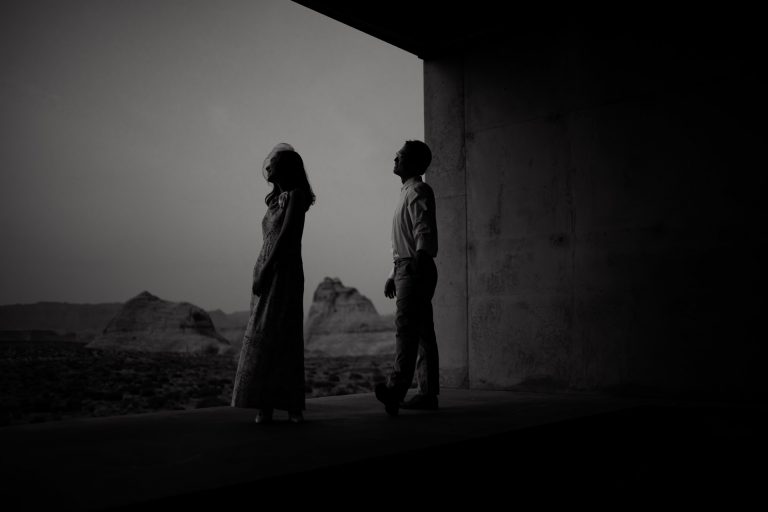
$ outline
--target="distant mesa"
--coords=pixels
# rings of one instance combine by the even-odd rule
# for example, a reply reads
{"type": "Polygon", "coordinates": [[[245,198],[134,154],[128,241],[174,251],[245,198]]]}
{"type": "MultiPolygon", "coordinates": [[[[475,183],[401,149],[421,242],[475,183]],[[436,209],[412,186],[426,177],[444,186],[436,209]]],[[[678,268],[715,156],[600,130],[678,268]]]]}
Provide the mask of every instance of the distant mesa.
{"type": "Polygon", "coordinates": [[[325,277],[315,290],[312,303],[309,309],[304,327],[305,341],[311,341],[313,335],[344,332],[375,332],[391,330],[393,326],[387,323],[385,319],[378,314],[372,302],[355,288],[345,286],[339,278],[325,277]]]}
{"type": "Polygon", "coordinates": [[[66,332],[51,330],[29,329],[16,329],[14,330],[0,330],[0,341],[29,342],[38,342],[42,341],[49,342],[65,341],[74,342],[78,341],[76,333],[72,332],[66,332]]]}
{"type": "Polygon", "coordinates": [[[308,312],[304,327],[304,336],[305,346],[308,352],[320,355],[338,356],[373,355],[394,353],[394,323],[392,318],[379,315],[372,302],[355,288],[344,285],[339,278],[326,277],[315,290],[312,303],[308,312]]]}
{"type": "Polygon", "coordinates": [[[17,340],[26,339],[40,341],[44,340],[53,341],[59,340],[68,341],[88,342],[101,333],[109,322],[122,307],[123,303],[77,304],[58,302],[39,302],[31,304],[0,305],[0,339],[17,340]]]}
{"type": "Polygon", "coordinates": [[[218,333],[209,315],[205,310],[187,302],[171,302],[163,300],[145,291],[126,302],[119,311],[111,320],[100,335],[86,345],[88,348],[161,352],[222,354],[231,352],[231,343],[218,333]]]}

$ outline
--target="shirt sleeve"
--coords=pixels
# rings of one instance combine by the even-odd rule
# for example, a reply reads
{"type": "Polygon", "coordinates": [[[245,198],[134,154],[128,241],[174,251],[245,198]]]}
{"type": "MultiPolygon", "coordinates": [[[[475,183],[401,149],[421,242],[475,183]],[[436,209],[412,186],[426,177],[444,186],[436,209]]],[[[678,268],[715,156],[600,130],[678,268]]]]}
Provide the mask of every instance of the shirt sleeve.
{"type": "Polygon", "coordinates": [[[423,250],[435,258],[437,254],[437,232],[434,194],[430,187],[424,185],[415,187],[415,193],[408,203],[408,210],[411,218],[413,229],[412,233],[416,246],[416,251],[423,250]]]}

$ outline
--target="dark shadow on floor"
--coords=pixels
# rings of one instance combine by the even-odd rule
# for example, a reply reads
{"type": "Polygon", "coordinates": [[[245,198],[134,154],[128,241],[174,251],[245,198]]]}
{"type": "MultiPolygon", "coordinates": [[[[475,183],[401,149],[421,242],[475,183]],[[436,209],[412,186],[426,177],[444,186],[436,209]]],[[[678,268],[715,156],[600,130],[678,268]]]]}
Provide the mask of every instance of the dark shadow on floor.
{"type": "Polygon", "coordinates": [[[641,504],[660,506],[671,503],[738,505],[761,499],[766,480],[766,420],[763,407],[733,406],[640,406],[629,409],[522,429],[516,431],[309,471],[282,477],[277,477],[115,509],[123,511],[257,508],[268,503],[279,508],[331,506],[343,510],[395,509],[421,507],[485,506],[511,510],[521,503],[607,506],[619,510],[641,504]]]}

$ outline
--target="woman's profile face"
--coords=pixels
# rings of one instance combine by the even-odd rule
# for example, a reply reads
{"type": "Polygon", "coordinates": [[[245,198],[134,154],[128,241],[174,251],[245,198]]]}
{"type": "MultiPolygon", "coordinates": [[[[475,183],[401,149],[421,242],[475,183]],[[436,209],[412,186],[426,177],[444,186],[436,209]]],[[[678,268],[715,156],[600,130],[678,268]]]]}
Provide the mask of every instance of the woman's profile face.
{"type": "Polygon", "coordinates": [[[281,158],[281,152],[277,152],[270,158],[265,170],[265,174],[267,181],[278,185],[283,185],[286,177],[286,167],[287,163],[281,158]]]}
{"type": "Polygon", "coordinates": [[[277,163],[274,156],[270,158],[270,159],[265,169],[265,179],[269,182],[275,183],[276,172],[277,168],[277,163]]]}

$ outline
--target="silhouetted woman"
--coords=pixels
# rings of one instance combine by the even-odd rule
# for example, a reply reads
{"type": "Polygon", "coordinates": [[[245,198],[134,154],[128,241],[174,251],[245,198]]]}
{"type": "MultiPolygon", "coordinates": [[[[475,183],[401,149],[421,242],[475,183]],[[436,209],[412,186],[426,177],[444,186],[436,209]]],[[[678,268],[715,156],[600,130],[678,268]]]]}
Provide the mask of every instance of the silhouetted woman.
{"type": "Polygon", "coordinates": [[[289,144],[280,143],[272,150],[263,165],[264,178],[274,186],[266,197],[267,211],[262,221],[263,245],[254,268],[251,303],[251,313],[244,336],[233,389],[232,406],[258,409],[255,421],[259,423],[271,422],[274,409],[287,410],[290,422],[302,423],[305,405],[303,315],[304,274],[301,253],[301,244],[306,212],[315,200],[301,157],[289,144]]]}

